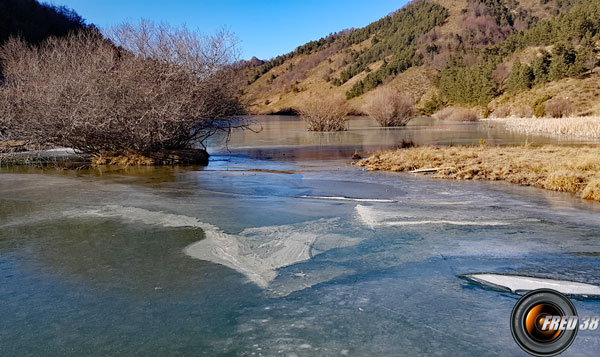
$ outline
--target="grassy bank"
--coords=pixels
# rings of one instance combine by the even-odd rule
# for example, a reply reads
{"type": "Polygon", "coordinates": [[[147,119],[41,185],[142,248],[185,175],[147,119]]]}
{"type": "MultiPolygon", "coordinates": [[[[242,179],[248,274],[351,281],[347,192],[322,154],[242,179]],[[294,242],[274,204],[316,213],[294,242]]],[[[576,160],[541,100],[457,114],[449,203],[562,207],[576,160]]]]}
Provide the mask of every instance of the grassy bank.
{"type": "Polygon", "coordinates": [[[534,147],[530,146],[510,147],[473,146],[475,147],[416,147],[376,153],[367,159],[361,160],[356,164],[372,171],[386,171],[430,173],[437,178],[465,180],[501,180],[521,185],[532,186],[555,191],[573,193],[584,199],[600,201],[600,147],[573,147],[551,146],[534,147]]]}

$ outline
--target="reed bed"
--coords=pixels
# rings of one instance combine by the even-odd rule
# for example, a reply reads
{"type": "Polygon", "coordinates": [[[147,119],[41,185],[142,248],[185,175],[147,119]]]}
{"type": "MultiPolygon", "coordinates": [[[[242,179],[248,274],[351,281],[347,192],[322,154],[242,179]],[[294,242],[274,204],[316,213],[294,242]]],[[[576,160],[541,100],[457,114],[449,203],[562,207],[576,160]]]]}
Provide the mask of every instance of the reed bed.
{"type": "Polygon", "coordinates": [[[600,138],[600,117],[568,117],[564,118],[510,118],[492,119],[489,121],[501,123],[507,130],[527,134],[538,134],[556,136],[588,138],[600,138]]]}

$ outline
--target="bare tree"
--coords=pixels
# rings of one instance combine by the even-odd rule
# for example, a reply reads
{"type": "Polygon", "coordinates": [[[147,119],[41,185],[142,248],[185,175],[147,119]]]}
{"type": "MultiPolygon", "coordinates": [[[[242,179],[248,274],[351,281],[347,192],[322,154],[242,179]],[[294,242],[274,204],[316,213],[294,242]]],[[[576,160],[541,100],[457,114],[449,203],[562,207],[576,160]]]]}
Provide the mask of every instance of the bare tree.
{"type": "Polygon", "coordinates": [[[382,127],[404,126],[414,117],[415,113],[413,100],[409,95],[397,92],[396,90],[386,87],[382,87],[369,94],[364,110],[368,116],[376,120],[382,127]]]}
{"type": "Polygon", "coordinates": [[[142,20],[137,24],[124,23],[106,30],[105,34],[118,46],[133,54],[138,58],[155,60],[182,68],[202,78],[231,65],[239,59],[238,39],[226,30],[222,29],[211,35],[203,35],[188,29],[184,26],[180,27],[172,27],[166,24],[157,24],[148,20],[142,20]]]}
{"type": "Polygon", "coordinates": [[[31,47],[19,39],[10,39],[0,50],[0,60],[4,69],[5,83],[0,89],[0,134],[5,138],[18,139],[42,145],[71,147],[89,154],[133,152],[145,154],[189,147],[202,142],[219,131],[229,132],[233,128],[243,128],[247,125],[239,115],[244,111],[237,97],[239,84],[232,67],[237,59],[235,38],[224,30],[211,36],[201,36],[184,28],[173,28],[144,21],[137,26],[123,25],[110,30],[113,42],[96,34],[84,33],[74,34],[62,39],[51,38],[38,47],[31,47]]]}

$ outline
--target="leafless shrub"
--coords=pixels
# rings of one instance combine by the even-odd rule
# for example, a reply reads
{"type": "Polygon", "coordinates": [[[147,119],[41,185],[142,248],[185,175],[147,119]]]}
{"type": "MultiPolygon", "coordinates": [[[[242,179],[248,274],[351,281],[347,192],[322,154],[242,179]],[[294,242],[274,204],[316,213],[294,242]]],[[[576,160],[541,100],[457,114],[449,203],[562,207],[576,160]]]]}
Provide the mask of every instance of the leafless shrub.
{"type": "Polygon", "coordinates": [[[570,100],[561,98],[556,98],[549,101],[545,104],[545,110],[547,115],[553,118],[560,118],[568,116],[575,110],[573,103],[570,100]]]}
{"type": "Polygon", "coordinates": [[[434,55],[431,60],[430,63],[432,67],[438,70],[442,70],[446,65],[447,64],[450,57],[451,56],[447,53],[440,53],[434,55]]]}
{"type": "Polygon", "coordinates": [[[520,107],[513,111],[513,113],[514,115],[520,118],[530,118],[534,116],[533,109],[530,107],[520,107]]]}
{"type": "Polygon", "coordinates": [[[516,19],[513,26],[516,32],[520,32],[525,30],[529,28],[529,24],[525,21],[520,19],[516,19]]]}
{"type": "Polygon", "coordinates": [[[425,63],[439,70],[444,68],[448,60],[454,52],[462,43],[462,39],[455,34],[442,34],[438,28],[434,28],[419,38],[417,42],[418,46],[417,53],[422,56],[425,63]]]}
{"type": "Polygon", "coordinates": [[[306,122],[308,131],[342,131],[346,130],[346,123],[348,119],[348,109],[344,100],[340,98],[329,98],[322,96],[317,97],[311,97],[304,101],[298,110],[302,119],[306,122]]]}
{"type": "Polygon", "coordinates": [[[223,29],[211,35],[202,35],[183,27],[175,28],[165,24],[157,24],[147,20],[142,20],[137,24],[125,23],[108,29],[105,34],[116,44],[141,59],[154,60],[181,68],[204,78],[234,63],[239,58],[238,41],[234,35],[223,29]]]}
{"type": "Polygon", "coordinates": [[[495,69],[492,74],[492,78],[498,83],[501,84],[503,83],[509,78],[511,70],[507,64],[505,63],[500,63],[495,69]]]}
{"type": "Polygon", "coordinates": [[[364,108],[365,113],[370,117],[374,119],[383,127],[404,126],[413,118],[415,113],[413,100],[410,96],[396,91],[387,87],[383,87],[371,92],[366,100],[367,102],[364,108]]]}
{"type": "Polygon", "coordinates": [[[505,118],[511,115],[511,111],[510,107],[506,106],[501,106],[493,111],[492,116],[494,118],[505,118]]]}
{"type": "Polygon", "coordinates": [[[0,89],[0,125],[2,137],[46,145],[71,147],[86,153],[96,154],[104,152],[132,152],[147,153],[189,147],[220,131],[228,131],[235,127],[244,127],[244,123],[235,116],[243,110],[237,98],[238,84],[230,65],[236,60],[235,41],[227,32],[220,32],[213,36],[202,37],[183,28],[175,29],[143,22],[137,27],[126,25],[113,29],[114,40],[120,47],[98,36],[80,33],[61,39],[52,38],[34,49],[18,39],[10,39],[0,50],[0,58],[7,82],[0,89]]]}
{"type": "Polygon", "coordinates": [[[463,34],[467,42],[477,47],[479,47],[500,42],[506,39],[511,34],[512,30],[509,26],[502,27],[497,24],[496,19],[493,15],[491,9],[484,4],[479,2],[471,1],[468,6],[466,15],[463,17],[464,29],[463,34]]]}
{"type": "Polygon", "coordinates": [[[463,108],[451,107],[447,107],[434,114],[435,119],[450,121],[465,121],[467,122],[478,121],[479,119],[478,115],[474,111],[467,109],[463,108]]]}

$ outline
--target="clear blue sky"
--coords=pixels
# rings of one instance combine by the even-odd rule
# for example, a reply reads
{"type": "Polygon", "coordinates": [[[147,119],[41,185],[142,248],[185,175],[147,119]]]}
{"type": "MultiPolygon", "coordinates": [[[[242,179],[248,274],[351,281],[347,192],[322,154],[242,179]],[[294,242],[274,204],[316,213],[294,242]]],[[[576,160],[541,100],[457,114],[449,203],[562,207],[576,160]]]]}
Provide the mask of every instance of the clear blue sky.
{"type": "Polygon", "coordinates": [[[247,59],[253,56],[266,59],[291,51],[296,47],[309,41],[318,39],[330,33],[351,27],[362,27],[405,5],[407,0],[245,0],[172,0],[168,1],[160,0],[46,0],[45,2],[57,5],[64,5],[73,9],[89,23],[93,23],[102,28],[126,21],[136,21],[142,18],[178,25],[185,24],[192,29],[199,29],[206,34],[224,26],[236,34],[241,41],[242,58],[247,59]]]}

